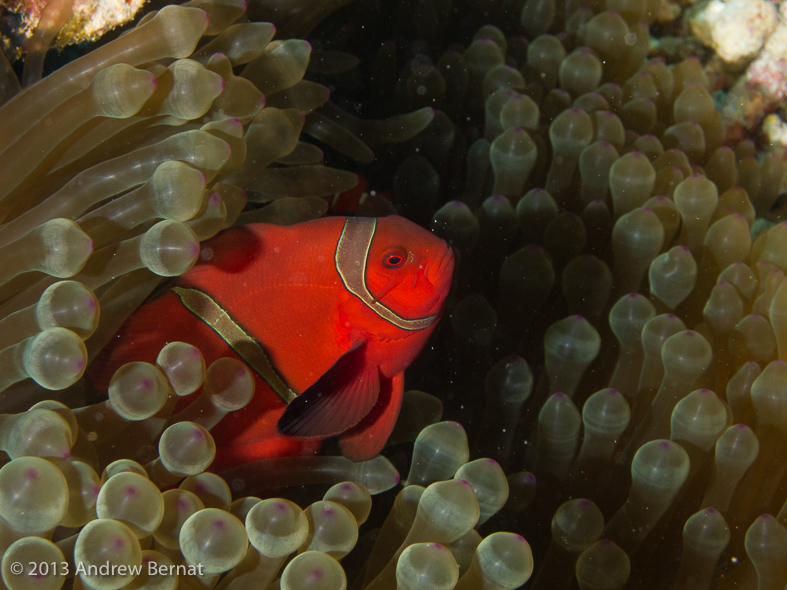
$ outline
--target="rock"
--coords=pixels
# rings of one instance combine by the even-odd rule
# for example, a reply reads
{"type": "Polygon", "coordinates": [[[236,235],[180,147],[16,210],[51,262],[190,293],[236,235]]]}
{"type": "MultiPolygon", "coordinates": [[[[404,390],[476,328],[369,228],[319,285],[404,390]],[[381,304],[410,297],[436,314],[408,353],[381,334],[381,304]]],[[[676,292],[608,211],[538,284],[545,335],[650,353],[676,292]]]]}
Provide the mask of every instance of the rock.
{"type": "Polygon", "coordinates": [[[741,66],[755,57],[778,25],[778,13],[773,3],[763,0],[705,0],[690,10],[687,15],[692,33],[698,37],[707,45],[713,48],[726,63],[734,67],[741,66]]]}

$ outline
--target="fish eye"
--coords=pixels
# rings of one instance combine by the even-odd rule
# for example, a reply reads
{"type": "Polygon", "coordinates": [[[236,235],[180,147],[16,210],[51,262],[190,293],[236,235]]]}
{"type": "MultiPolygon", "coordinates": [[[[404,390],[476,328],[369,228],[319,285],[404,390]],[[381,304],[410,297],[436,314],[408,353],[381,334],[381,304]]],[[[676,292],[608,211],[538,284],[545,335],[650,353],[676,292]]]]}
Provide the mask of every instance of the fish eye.
{"type": "Polygon", "coordinates": [[[385,252],[382,257],[382,264],[388,268],[400,268],[407,260],[407,252],[402,248],[392,248],[385,252]]]}

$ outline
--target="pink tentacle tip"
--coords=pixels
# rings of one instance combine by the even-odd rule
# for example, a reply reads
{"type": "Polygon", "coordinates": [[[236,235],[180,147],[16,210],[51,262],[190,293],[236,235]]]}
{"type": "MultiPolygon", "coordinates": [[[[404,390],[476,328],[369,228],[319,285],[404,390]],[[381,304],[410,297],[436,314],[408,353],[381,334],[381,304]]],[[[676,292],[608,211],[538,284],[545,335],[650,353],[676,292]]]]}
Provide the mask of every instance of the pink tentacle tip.
{"type": "Polygon", "coordinates": [[[78,372],[82,371],[85,367],[86,363],[86,359],[82,357],[76,359],[74,363],[76,372],[78,372]]]}
{"type": "Polygon", "coordinates": [[[213,520],[211,524],[213,529],[217,531],[222,531],[226,529],[227,528],[227,524],[225,520],[220,518],[218,518],[213,520]]]}
{"type": "Polygon", "coordinates": [[[399,473],[397,473],[394,478],[394,485],[398,485],[401,481],[401,477],[399,473]]]}
{"type": "Polygon", "coordinates": [[[25,470],[24,477],[28,482],[34,482],[38,480],[40,473],[37,468],[29,468],[25,470]]]}
{"type": "Polygon", "coordinates": [[[659,449],[667,450],[671,448],[672,447],[672,443],[670,441],[666,440],[661,440],[658,444],[659,449]]]}
{"type": "Polygon", "coordinates": [[[316,582],[320,581],[324,578],[325,574],[324,570],[318,567],[314,567],[309,571],[308,578],[310,582],[316,582]]]}
{"type": "Polygon", "coordinates": [[[70,456],[70,450],[69,448],[65,448],[61,453],[59,456],[60,459],[64,461],[68,459],[70,456]]]}
{"type": "Polygon", "coordinates": [[[606,547],[611,547],[615,545],[616,544],[612,541],[607,539],[603,539],[598,542],[599,546],[606,547]]]}
{"type": "Polygon", "coordinates": [[[188,251],[189,255],[191,258],[195,258],[199,255],[200,251],[200,247],[199,243],[195,243],[190,246],[188,251]]]}
{"type": "Polygon", "coordinates": [[[325,516],[329,517],[333,517],[336,513],[336,509],[332,506],[328,505],[322,508],[322,512],[325,516]]]}

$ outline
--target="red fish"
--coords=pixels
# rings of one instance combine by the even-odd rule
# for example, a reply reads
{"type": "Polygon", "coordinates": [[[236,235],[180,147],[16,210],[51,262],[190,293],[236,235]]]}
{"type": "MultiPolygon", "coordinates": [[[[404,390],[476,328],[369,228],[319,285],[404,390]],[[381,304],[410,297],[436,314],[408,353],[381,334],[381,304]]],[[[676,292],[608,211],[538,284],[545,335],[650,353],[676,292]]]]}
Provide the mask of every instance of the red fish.
{"type": "Polygon", "coordinates": [[[212,469],[222,469],[260,458],[315,453],[322,439],[338,436],[343,455],[357,461],[372,458],[381,451],[398,417],[403,391],[403,372],[423,348],[440,315],[450,286],[455,261],[447,244],[426,230],[402,218],[393,216],[381,218],[329,217],[287,227],[259,224],[230,229],[203,244],[200,261],[164,294],[137,310],[87,371],[94,384],[103,390],[115,369],[132,359],[154,362],[159,350],[169,341],[185,341],[200,348],[208,364],[225,355],[240,358],[251,368],[257,382],[254,398],[244,409],[231,413],[212,429],[218,451],[212,469]]]}
{"type": "Polygon", "coordinates": [[[360,208],[371,194],[379,195],[386,200],[390,200],[389,191],[380,191],[370,190],[368,181],[364,176],[358,175],[358,184],[346,191],[325,197],[324,198],[328,205],[328,210],[335,214],[341,215],[352,214],[356,214],[360,208]]]}

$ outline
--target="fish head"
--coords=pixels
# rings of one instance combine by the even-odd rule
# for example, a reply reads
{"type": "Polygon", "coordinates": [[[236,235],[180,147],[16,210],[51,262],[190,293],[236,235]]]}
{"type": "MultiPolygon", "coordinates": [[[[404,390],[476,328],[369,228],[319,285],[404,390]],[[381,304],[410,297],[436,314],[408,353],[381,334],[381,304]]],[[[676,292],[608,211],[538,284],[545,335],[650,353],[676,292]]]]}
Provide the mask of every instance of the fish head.
{"type": "Polygon", "coordinates": [[[370,459],[381,450],[396,421],[403,391],[403,372],[421,351],[441,314],[451,285],[454,262],[452,251],[444,241],[416,224],[399,217],[392,216],[383,218],[346,217],[337,242],[334,261],[337,274],[346,290],[335,318],[335,333],[343,351],[331,366],[289,403],[277,424],[278,432],[286,436],[321,438],[342,435],[342,454],[356,461],[370,459]]]}
{"type": "Polygon", "coordinates": [[[377,226],[366,257],[366,285],[374,300],[401,317],[416,320],[439,316],[442,310],[451,285],[454,266],[454,256],[448,244],[431,232],[397,215],[377,219],[377,226]]]}

